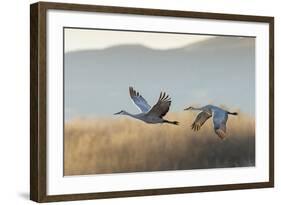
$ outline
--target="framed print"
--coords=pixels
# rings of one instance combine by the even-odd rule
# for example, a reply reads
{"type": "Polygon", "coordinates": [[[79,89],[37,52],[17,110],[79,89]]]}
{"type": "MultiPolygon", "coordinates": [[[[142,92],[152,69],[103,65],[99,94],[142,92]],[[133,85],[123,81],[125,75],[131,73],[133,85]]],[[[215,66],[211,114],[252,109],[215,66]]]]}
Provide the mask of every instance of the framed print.
{"type": "Polygon", "coordinates": [[[30,168],[30,199],[39,202],[44,202],[169,194],[274,187],[274,17],[272,17],[134,8],[40,2],[31,5],[30,20],[31,103],[30,168]]]}

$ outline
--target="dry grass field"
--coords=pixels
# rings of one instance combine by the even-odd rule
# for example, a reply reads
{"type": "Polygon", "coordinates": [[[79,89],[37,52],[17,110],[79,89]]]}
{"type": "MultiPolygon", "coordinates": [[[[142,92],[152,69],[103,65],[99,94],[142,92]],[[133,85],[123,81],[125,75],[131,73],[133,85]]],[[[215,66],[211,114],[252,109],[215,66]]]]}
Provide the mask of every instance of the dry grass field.
{"type": "Polygon", "coordinates": [[[197,113],[187,112],[181,113],[170,113],[165,117],[168,119],[178,120],[181,125],[157,124],[145,124],[144,122],[125,117],[82,119],[77,119],[70,121],[65,124],[64,148],[64,175],[77,175],[98,174],[128,172],[153,171],[176,170],[213,168],[255,166],[255,120],[241,113],[237,116],[229,116],[227,127],[227,136],[223,141],[214,133],[213,128],[212,119],[208,120],[202,128],[197,132],[193,132],[190,127],[197,113]]]}

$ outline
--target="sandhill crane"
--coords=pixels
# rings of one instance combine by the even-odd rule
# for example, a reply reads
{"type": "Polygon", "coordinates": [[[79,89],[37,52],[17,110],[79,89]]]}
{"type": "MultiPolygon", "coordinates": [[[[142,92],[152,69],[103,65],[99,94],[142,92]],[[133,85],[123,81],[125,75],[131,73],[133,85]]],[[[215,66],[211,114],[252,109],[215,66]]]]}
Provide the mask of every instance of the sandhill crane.
{"type": "Polygon", "coordinates": [[[213,121],[215,133],[222,139],[224,139],[226,136],[226,124],[228,119],[228,115],[238,115],[238,113],[236,112],[230,112],[216,106],[211,105],[207,105],[200,108],[189,107],[183,110],[198,110],[202,111],[197,116],[191,127],[194,131],[198,131],[202,126],[209,118],[213,116],[213,121]]]}
{"type": "Polygon", "coordinates": [[[169,110],[169,108],[171,104],[171,100],[168,95],[164,92],[164,93],[161,92],[158,100],[156,104],[151,108],[151,107],[143,97],[138,92],[133,89],[133,87],[129,87],[129,93],[131,98],[136,106],[140,109],[141,113],[137,114],[131,114],[126,111],[122,110],[120,112],[114,113],[116,114],[127,115],[134,118],[144,121],[144,122],[153,124],[160,123],[168,123],[178,125],[178,121],[170,121],[163,119],[163,118],[169,110]]]}

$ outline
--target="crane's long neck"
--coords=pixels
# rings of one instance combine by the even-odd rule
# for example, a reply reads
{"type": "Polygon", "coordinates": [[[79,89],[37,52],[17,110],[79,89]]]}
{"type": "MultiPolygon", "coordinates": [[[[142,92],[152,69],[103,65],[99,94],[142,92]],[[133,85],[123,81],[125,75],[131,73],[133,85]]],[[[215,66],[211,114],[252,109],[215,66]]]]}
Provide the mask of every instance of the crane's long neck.
{"type": "Polygon", "coordinates": [[[121,114],[126,115],[133,117],[133,115],[126,111],[122,111],[124,112],[121,114]]]}
{"type": "Polygon", "coordinates": [[[211,108],[208,108],[205,106],[201,107],[194,108],[196,107],[190,107],[185,110],[194,110],[203,111],[207,112],[212,115],[213,111],[211,108]]]}
{"type": "Polygon", "coordinates": [[[190,107],[190,110],[203,110],[203,107],[196,108],[194,107],[190,107]]]}
{"type": "Polygon", "coordinates": [[[135,118],[137,118],[137,116],[126,111],[122,111],[124,112],[121,114],[125,115],[135,118]]]}

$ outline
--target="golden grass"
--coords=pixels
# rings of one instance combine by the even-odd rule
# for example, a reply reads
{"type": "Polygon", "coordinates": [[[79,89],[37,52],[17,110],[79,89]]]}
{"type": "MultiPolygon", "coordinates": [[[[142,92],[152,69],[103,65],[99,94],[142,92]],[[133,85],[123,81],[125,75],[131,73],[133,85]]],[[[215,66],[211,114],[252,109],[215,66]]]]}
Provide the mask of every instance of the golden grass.
{"type": "Polygon", "coordinates": [[[172,120],[178,120],[181,125],[159,124],[149,124],[127,117],[87,119],[75,119],[65,124],[64,153],[64,175],[77,175],[126,172],[151,171],[176,170],[231,167],[255,166],[255,120],[241,113],[237,116],[229,116],[227,127],[227,135],[226,139],[222,140],[215,134],[213,129],[212,120],[208,120],[202,128],[198,132],[194,132],[189,128],[195,118],[196,114],[191,112],[177,113],[169,113],[166,118],[172,120]]]}

